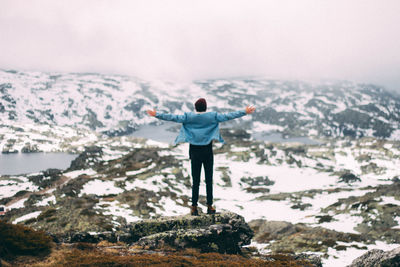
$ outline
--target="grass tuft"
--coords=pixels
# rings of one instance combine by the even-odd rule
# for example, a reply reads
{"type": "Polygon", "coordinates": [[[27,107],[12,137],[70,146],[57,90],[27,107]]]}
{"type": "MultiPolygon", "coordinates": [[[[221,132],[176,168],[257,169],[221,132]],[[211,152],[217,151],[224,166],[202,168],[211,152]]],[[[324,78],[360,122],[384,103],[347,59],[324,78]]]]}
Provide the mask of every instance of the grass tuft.
{"type": "Polygon", "coordinates": [[[20,225],[14,225],[0,220],[0,257],[5,258],[10,258],[21,255],[39,255],[48,254],[52,246],[52,239],[43,232],[41,231],[36,231],[28,227],[20,225]]]}

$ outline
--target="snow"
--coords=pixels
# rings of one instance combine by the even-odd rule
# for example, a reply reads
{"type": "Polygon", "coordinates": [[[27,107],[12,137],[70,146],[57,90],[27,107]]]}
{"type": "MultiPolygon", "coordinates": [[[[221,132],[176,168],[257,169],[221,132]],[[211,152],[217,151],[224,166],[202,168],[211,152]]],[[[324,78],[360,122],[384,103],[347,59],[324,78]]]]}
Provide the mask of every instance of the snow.
{"type": "Polygon", "coordinates": [[[189,213],[189,208],[182,205],[179,205],[174,201],[170,198],[162,197],[159,203],[159,205],[162,207],[160,208],[151,203],[148,203],[156,209],[156,214],[159,214],[163,216],[180,215],[189,213]]]}
{"type": "Polygon", "coordinates": [[[272,132],[283,131],[284,129],[284,127],[277,125],[268,124],[256,121],[257,122],[253,122],[253,126],[252,128],[253,132],[272,132]]]}
{"type": "Polygon", "coordinates": [[[130,181],[126,182],[125,190],[129,191],[130,190],[138,188],[140,188],[155,192],[158,192],[162,190],[162,188],[160,188],[159,183],[159,182],[165,177],[160,175],[156,175],[146,179],[145,180],[139,179],[135,179],[134,181],[130,181]]]}
{"type": "Polygon", "coordinates": [[[113,220],[116,220],[118,216],[119,217],[123,217],[128,222],[126,223],[130,223],[141,220],[142,218],[133,215],[132,213],[132,209],[126,204],[122,204],[120,203],[116,200],[113,201],[100,201],[97,205],[96,203],[95,209],[100,209],[104,215],[111,215],[113,216],[113,220]]]}
{"type": "Polygon", "coordinates": [[[90,181],[85,184],[84,185],[79,196],[80,197],[84,195],[84,194],[88,195],[92,194],[100,196],[108,195],[113,194],[119,194],[123,192],[124,192],[124,190],[115,186],[114,181],[104,181],[97,179],[90,181]]]}
{"type": "Polygon", "coordinates": [[[393,196],[381,196],[381,203],[382,205],[387,204],[391,204],[395,205],[400,206],[400,200],[396,200],[393,196]]]}
{"type": "Polygon", "coordinates": [[[41,211],[36,211],[25,215],[18,218],[13,221],[13,224],[17,224],[17,223],[21,222],[34,218],[38,217],[41,213],[41,211]]]}
{"type": "MultiPolygon", "coordinates": [[[[351,264],[353,260],[359,257],[368,251],[374,249],[379,249],[385,251],[389,251],[399,247],[399,244],[388,244],[377,240],[376,244],[370,245],[366,245],[362,243],[355,242],[351,244],[343,243],[343,245],[347,246],[352,245],[360,247],[366,247],[366,249],[360,249],[353,247],[349,247],[345,250],[341,251],[342,250],[335,250],[331,248],[328,248],[329,259],[322,258],[323,264],[324,267],[331,267],[346,266],[351,264]]],[[[339,241],[338,244],[342,244],[339,241]]]]}
{"type": "MultiPolygon", "coordinates": [[[[155,103],[140,85],[145,81],[129,77],[88,74],[82,75],[71,74],[63,75],[53,84],[51,90],[41,90],[49,79],[49,75],[31,72],[17,80],[13,75],[1,74],[0,79],[7,77],[13,78],[14,88],[10,89],[18,102],[16,109],[20,121],[16,122],[5,119],[3,123],[23,129],[17,132],[14,128],[0,125],[0,149],[3,149],[8,139],[17,139],[13,149],[20,150],[28,142],[46,152],[70,150],[80,152],[86,146],[94,144],[104,147],[102,160],[111,161],[129,153],[129,151],[119,151],[117,147],[139,148],[145,146],[160,147],[159,157],[170,155],[182,160],[182,171],[185,176],[190,176],[190,162],[187,154],[188,144],[171,147],[169,143],[143,139],[139,141],[126,137],[111,139],[103,138],[92,131],[74,127],[82,127],[82,119],[87,113],[86,107],[92,109],[104,125],[99,131],[116,127],[120,118],[134,121],[135,126],[153,122],[154,118],[136,115],[148,108],[162,106],[167,101],[191,101],[201,96],[209,95],[209,103],[215,107],[233,109],[228,96],[245,92],[249,95],[257,96],[261,93],[271,94],[264,99],[256,99],[254,104],[258,107],[271,107],[278,111],[290,111],[302,113],[304,119],[310,120],[309,113],[323,115],[320,110],[314,107],[305,107],[307,102],[314,97],[314,93],[304,92],[297,94],[283,81],[256,80],[249,88],[249,83],[242,81],[221,80],[211,81],[205,86],[194,83],[183,84],[169,83],[162,81],[145,82],[152,88],[159,102],[155,103]],[[55,123],[62,126],[33,124],[25,115],[27,109],[42,109],[51,109],[55,117],[55,123]],[[138,95],[147,102],[137,114],[122,108],[137,100],[138,95]],[[229,91],[218,92],[219,96],[210,95],[207,86],[214,90],[223,85],[231,85],[235,87],[229,91]],[[275,104],[278,98],[291,101],[289,105],[275,104]],[[109,105],[113,108],[108,111],[112,119],[103,119],[106,114],[104,109],[109,105]],[[61,115],[65,111],[71,111],[68,116],[61,115]],[[97,89],[105,92],[98,95],[97,89]],[[73,100],[70,107],[67,99],[73,100]],[[105,82],[105,78],[113,79],[105,82]],[[119,85],[115,89],[111,85],[119,85]]],[[[222,154],[215,155],[214,191],[216,210],[228,210],[243,215],[247,221],[260,218],[297,223],[301,222],[313,226],[321,226],[332,230],[356,233],[354,227],[362,221],[357,210],[349,214],[327,214],[333,216],[333,221],[318,224],[316,216],[321,215],[321,210],[342,198],[364,195],[371,190],[361,190],[362,187],[391,183],[390,179],[399,175],[400,159],[368,146],[376,145],[375,141],[368,142],[360,141],[360,148],[352,141],[347,148],[345,142],[333,142],[332,147],[324,146],[309,148],[307,157],[293,154],[293,158],[301,162],[303,167],[299,168],[294,164],[287,164],[285,154],[281,148],[274,147],[275,157],[269,149],[264,149],[270,163],[259,164],[253,153],[249,162],[236,161],[236,157],[222,154]],[[276,183],[271,186],[252,186],[271,190],[269,194],[290,193],[313,189],[323,189],[323,194],[316,194],[313,198],[303,197],[300,202],[312,205],[304,210],[292,209],[294,202],[289,198],[282,201],[260,200],[264,193],[247,193],[245,184],[239,180],[243,177],[267,176],[276,183]],[[350,185],[338,184],[338,175],[333,172],[349,170],[361,178],[361,182],[350,185]],[[373,173],[363,174],[360,167],[370,162],[386,169],[381,173],[373,173]],[[226,167],[233,186],[228,188],[222,178],[223,173],[217,167],[226,167]],[[367,162],[359,162],[355,159],[364,152],[373,158],[367,162]],[[338,187],[351,190],[327,194],[327,190],[338,187]],[[328,172],[321,172],[317,170],[317,163],[322,163],[321,170],[333,169],[328,172]],[[332,157],[330,148],[334,148],[332,157]]],[[[154,163],[146,168],[127,172],[125,176],[137,176],[135,180],[125,181],[125,188],[120,188],[115,185],[115,181],[124,181],[128,177],[121,177],[110,180],[89,180],[83,187],[81,194],[94,194],[100,197],[140,188],[159,193],[169,190],[177,193],[178,197],[176,201],[163,196],[157,205],[150,203],[156,214],[168,216],[188,213],[188,208],[184,206],[179,196],[190,196],[191,190],[183,185],[176,183],[170,169],[165,169],[149,177],[138,176],[155,167],[154,163]]],[[[36,191],[39,189],[24,177],[0,177],[0,199],[12,196],[20,190],[36,191]]],[[[95,207],[102,210],[105,215],[112,215],[114,220],[123,216],[129,223],[141,219],[134,215],[128,205],[113,201],[100,201],[95,207]]],[[[327,266],[343,266],[366,251],[350,248],[346,251],[329,250],[330,257],[326,262],[327,266]]],[[[349,107],[350,101],[347,94],[343,98],[335,96],[331,93],[324,96],[315,96],[325,103],[334,105],[333,114],[342,111],[349,107]]],[[[287,128],[282,126],[253,121],[253,133],[281,132],[287,128]]],[[[74,179],[82,175],[100,177],[92,168],[64,173],[67,178],[74,179]]],[[[392,204],[400,206],[400,201],[385,195],[381,200],[382,204],[392,204]]],[[[400,155],[400,151],[395,145],[387,143],[383,147],[395,155],[400,155]]],[[[45,206],[56,200],[51,196],[38,202],[35,206],[45,206]]],[[[247,147],[234,146],[232,152],[246,152],[251,150],[247,147]]],[[[14,208],[22,208],[26,197],[10,205],[14,208]]],[[[308,87],[318,88],[319,84],[301,83],[305,92],[308,87]]],[[[390,138],[400,140],[400,130],[396,129],[390,138]]],[[[200,195],[205,195],[205,185],[203,177],[200,186],[200,195]]],[[[363,96],[356,104],[367,103],[372,99],[363,96]]],[[[317,129],[308,129],[309,135],[318,135],[317,129]]],[[[189,111],[190,107],[183,105],[181,112],[189,111]]],[[[17,219],[23,221],[29,218],[28,214],[17,219]]],[[[384,247],[389,248],[388,244],[376,243],[384,247]]],[[[372,135],[372,128],[364,131],[372,135]]],[[[255,244],[256,246],[265,248],[265,244],[255,244]]],[[[344,88],[353,86],[343,83],[344,88]]],[[[45,118],[35,113],[41,120],[45,118]]],[[[400,224],[398,215],[395,219],[400,224]]],[[[253,120],[249,115],[246,119],[253,120]]],[[[332,83],[331,90],[336,83],[332,83]]],[[[38,216],[40,212],[31,216],[38,216]]]]}
{"type": "MultiPolygon", "coordinates": [[[[143,173],[157,166],[156,165],[155,163],[151,163],[148,167],[139,169],[140,170],[130,171],[126,172],[126,175],[129,176],[133,176],[137,175],[141,173],[143,173]]],[[[145,163],[147,162],[142,162],[145,163]]]]}
{"type": "Polygon", "coordinates": [[[7,207],[9,210],[22,208],[25,207],[24,202],[29,198],[23,198],[19,200],[10,205],[7,206],[7,207]]]}
{"type": "Polygon", "coordinates": [[[64,176],[66,176],[72,179],[74,179],[80,176],[81,175],[87,175],[89,176],[97,174],[97,172],[92,169],[87,169],[85,170],[77,170],[65,173],[64,172],[64,176]]]}
{"type": "Polygon", "coordinates": [[[25,177],[19,176],[18,177],[6,178],[0,178],[0,199],[10,197],[14,195],[18,192],[22,190],[33,191],[37,191],[38,187],[36,186],[25,177]]]}
{"type": "Polygon", "coordinates": [[[47,197],[35,204],[35,206],[46,206],[52,203],[54,204],[56,203],[56,199],[54,195],[47,197]]]}

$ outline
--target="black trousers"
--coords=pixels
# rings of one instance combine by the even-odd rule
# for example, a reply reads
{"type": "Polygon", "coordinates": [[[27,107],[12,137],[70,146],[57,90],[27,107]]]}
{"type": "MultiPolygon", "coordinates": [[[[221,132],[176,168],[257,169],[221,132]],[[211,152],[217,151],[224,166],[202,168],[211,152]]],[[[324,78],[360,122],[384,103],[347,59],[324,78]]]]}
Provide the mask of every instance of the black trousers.
{"type": "Polygon", "coordinates": [[[213,160],[212,141],[210,144],[202,146],[194,145],[190,144],[189,153],[191,161],[192,181],[193,181],[192,188],[192,205],[197,206],[198,199],[199,195],[199,189],[201,172],[202,166],[204,166],[206,186],[207,200],[207,205],[212,205],[213,201],[213,164],[214,158],[213,160]]]}

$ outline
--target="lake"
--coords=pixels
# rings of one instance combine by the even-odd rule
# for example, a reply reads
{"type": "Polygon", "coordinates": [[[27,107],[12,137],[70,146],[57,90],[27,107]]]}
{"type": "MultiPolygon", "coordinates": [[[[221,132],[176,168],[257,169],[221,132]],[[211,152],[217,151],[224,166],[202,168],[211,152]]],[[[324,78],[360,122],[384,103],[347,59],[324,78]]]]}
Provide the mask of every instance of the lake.
{"type": "Polygon", "coordinates": [[[12,154],[0,154],[0,175],[15,175],[27,173],[32,173],[37,172],[51,168],[62,169],[67,169],[70,165],[71,161],[75,159],[78,155],[63,153],[14,153],[12,154]]]}
{"type": "MultiPolygon", "coordinates": [[[[32,173],[42,171],[50,168],[63,169],[67,169],[70,165],[71,161],[77,157],[77,155],[64,153],[17,153],[15,154],[0,154],[0,175],[15,175],[27,173],[32,173]]],[[[143,126],[132,134],[132,136],[151,139],[157,141],[172,144],[178,134],[180,125],[168,122],[161,125],[147,125],[143,126]]],[[[306,137],[283,138],[280,133],[272,133],[259,132],[251,134],[255,140],[259,140],[278,143],[293,142],[297,142],[305,144],[318,144],[318,142],[306,137]]]]}

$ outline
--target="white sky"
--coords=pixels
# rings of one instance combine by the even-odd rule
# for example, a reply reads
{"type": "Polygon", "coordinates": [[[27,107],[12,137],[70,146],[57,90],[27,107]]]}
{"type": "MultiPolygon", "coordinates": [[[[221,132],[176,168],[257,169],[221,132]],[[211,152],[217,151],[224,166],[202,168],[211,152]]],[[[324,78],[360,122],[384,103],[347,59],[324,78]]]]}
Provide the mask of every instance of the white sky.
{"type": "Polygon", "coordinates": [[[394,0],[248,0],[244,1],[232,0],[145,0],[139,1],[105,0],[62,0],[0,0],[0,68],[7,69],[82,72],[99,72],[134,75],[144,79],[159,78],[174,80],[184,80],[252,75],[263,75],[272,77],[310,79],[329,78],[372,82],[384,85],[390,89],[400,91],[400,0],[394,0]]]}

